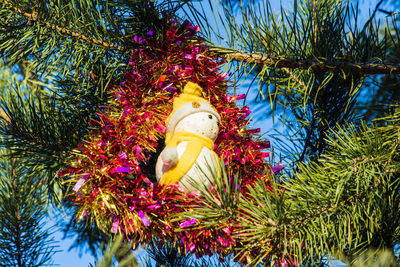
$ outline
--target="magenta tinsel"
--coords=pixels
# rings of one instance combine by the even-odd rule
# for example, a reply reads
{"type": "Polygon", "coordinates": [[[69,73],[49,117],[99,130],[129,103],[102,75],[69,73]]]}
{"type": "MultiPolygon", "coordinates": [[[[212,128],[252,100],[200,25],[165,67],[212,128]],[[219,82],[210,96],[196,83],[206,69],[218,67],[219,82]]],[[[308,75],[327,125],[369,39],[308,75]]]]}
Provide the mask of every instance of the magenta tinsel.
{"type": "Polygon", "coordinates": [[[107,106],[90,124],[96,128],[76,150],[82,153],[74,159],[66,171],[60,172],[60,177],[68,177],[73,187],[68,198],[76,204],[77,210],[76,215],[78,219],[85,218],[97,223],[99,228],[112,233],[124,233],[134,245],[149,242],[154,238],[159,238],[160,244],[180,240],[184,250],[192,252],[199,256],[217,253],[222,256],[232,253],[237,245],[234,233],[240,222],[233,221],[228,225],[204,229],[201,219],[176,219],[175,214],[190,213],[192,208],[201,205],[201,196],[195,193],[186,196],[178,184],[165,187],[157,185],[154,180],[154,160],[165,133],[165,120],[172,107],[172,99],[179,94],[188,81],[196,82],[204,89],[206,97],[221,115],[220,133],[215,143],[215,151],[234,172],[241,171],[241,194],[247,196],[247,185],[263,179],[267,184],[271,175],[271,169],[266,160],[270,153],[263,150],[270,148],[270,143],[256,136],[260,129],[245,129],[249,123],[250,110],[247,106],[237,108],[235,101],[243,99],[245,95],[231,96],[227,94],[227,73],[220,73],[219,66],[225,62],[220,61],[216,55],[211,54],[202,40],[195,35],[200,28],[185,21],[180,25],[166,18],[162,36],[156,36],[156,31],[149,31],[145,38],[134,36],[133,41],[142,46],[133,52],[122,81],[110,89],[111,98],[107,106]]]}

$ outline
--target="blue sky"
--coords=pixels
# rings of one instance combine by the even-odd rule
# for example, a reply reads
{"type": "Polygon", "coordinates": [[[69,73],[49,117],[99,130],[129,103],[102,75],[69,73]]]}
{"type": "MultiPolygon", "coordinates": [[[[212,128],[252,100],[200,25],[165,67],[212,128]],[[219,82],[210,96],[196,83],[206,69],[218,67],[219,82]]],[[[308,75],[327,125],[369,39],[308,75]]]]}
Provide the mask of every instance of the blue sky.
{"type": "MultiPolygon", "coordinates": [[[[54,263],[61,267],[82,266],[88,266],[90,263],[94,264],[94,257],[89,253],[83,253],[80,257],[77,250],[75,249],[68,251],[69,247],[72,245],[73,239],[63,239],[63,233],[56,231],[54,235],[55,240],[59,241],[59,250],[62,250],[54,255],[54,263]]],[[[271,129],[273,121],[264,119],[267,111],[265,102],[259,103],[253,101],[247,103],[253,112],[252,114],[253,118],[251,125],[251,128],[261,128],[261,132],[264,133],[271,129]]],[[[361,17],[362,19],[368,17],[369,10],[375,7],[375,6],[378,1],[374,0],[369,1],[360,1],[360,6],[362,6],[361,17]]],[[[294,1],[271,1],[273,10],[279,11],[280,7],[280,2],[287,9],[294,1]]],[[[54,219],[49,218],[47,222],[47,227],[57,225],[54,219]]],[[[249,94],[249,99],[254,99],[257,90],[253,90],[253,92],[249,94]]],[[[211,11],[208,11],[208,15],[212,16],[211,11]]],[[[63,217],[62,213],[56,216],[63,217]]],[[[248,88],[244,87],[241,89],[244,90],[248,88]]],[[[239,93],[245,93],[244,92],[237,92],[239,93]]]]}

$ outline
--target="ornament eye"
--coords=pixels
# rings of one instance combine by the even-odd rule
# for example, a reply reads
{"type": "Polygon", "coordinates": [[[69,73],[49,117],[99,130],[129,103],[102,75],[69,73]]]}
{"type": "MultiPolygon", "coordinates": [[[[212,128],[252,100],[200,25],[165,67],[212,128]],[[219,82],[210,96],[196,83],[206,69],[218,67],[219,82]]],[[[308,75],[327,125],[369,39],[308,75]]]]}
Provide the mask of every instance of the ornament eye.
{"type": "Polygon", "coordinates": [[[208,115],[209,119],[212,119],[212,115],[208,115]]]}
{"type": "Polygon", "coordinates": [[[217,126],[220,127],[220,122],[217,122],[217,126]]]}

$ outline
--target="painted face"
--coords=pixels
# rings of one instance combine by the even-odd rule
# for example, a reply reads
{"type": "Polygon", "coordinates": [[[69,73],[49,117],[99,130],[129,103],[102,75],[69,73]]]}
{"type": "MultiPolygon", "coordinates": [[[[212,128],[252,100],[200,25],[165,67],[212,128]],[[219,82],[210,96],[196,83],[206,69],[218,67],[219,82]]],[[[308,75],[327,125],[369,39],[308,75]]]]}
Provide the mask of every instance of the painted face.
{"type": "Polygon", "coordinates": [[[189,132],[194,133],[201,136],[206,137],[214,141],[217,138],[219,129],[219,122],[216,116],[208,112],[198,112],[189,115],[184,118],[178,122],[175,128],[175,132],[181,131],[185,131],[189,132]]]}

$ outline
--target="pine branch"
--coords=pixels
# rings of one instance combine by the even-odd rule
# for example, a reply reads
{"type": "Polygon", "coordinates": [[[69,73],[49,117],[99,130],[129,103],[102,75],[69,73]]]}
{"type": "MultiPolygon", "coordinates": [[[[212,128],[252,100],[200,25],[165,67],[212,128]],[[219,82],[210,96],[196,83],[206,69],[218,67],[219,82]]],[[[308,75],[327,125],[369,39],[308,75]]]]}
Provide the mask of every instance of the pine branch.
{"type": "MultiPolygon", "coordinates": [[[[205,221],[219,213],[225,217],[229,214],[236,214],[230,218],[240,221],[240,227],[237,231],[237,238],[244,244],[236,251],[244,257],[248,255],[256,255],[249,264],[256,264],[263,261],[273,261],[273,257],[287,251],[286,260],[293,256],[299,264],[310,258],[314,260],[335,252],[342,252],[352,256],[369,247],[390,248],[398,241],[398,230],[400,199],[398,194],[400,186],[400,160],[399,156],[400,130],[398,124],[400,112],[389,117],[380,119],[388,124],[381,126],[368,126],[364,124],[358,129],[351,126],[344,128],[339,127],[328,143],[329,148],[324,156],[316,163],[300,165],[299,171],[294,173],[294,179],[286,177],[278,180],[278,185],[272,184],[273,190],[263,181],[248,187],[250,195],[238,197],[239,206],[230,206],[224,201],[217,203],[204,192],[202,194],[206,200],[206,206],[188,215],[181,215],[190,218],[194,218],[205,221]],[[224,207],[230,207],[230,211],[226,212],[224,207]]],[[[233,198],[235,194],[221,191],[219,200],[233,198]]],[[[214,227],[214,222],[210,219],[206,226],[214,227]]],[[[232,187],[236,187],[235,181],[230,181],[232,187]]]]}
{"type": "Polygon", "coordinates": [[[58,31],[61,34],[69,36],[78,39],[82,40],[90,44],[94,44],[95,45],[104,47],[104,48],[112,50],[125,51],[123,47],[119,46],[100,40],[78,33],[61,26],[53,24],[47,21],[38,19],[37,15],[34,10],[30,13],[25,12],[7,0],[0,0],[0,2],[3,2],[8,8],[16,13],[21,15],[27,18],[29,23],[35,22],[39,24],[39,25],[43,25],[52,30],[58,31]]]}
{"type": "Polygon", "coordinates": [[[160,17],[158,8],[146,1],[125,1],[116,3],[107,1],[59,1],[49,0],[21,2],[9,0],[1,0],[0,19],[0,52],[7,64],[18,64],[22,58],[29,58],[33,70],[40,76],[53,76],[51,80],[59,87],[61,95],[63,95],[62,85],[57,82],[70,82],[68,90],[74,85],[74,90],[81,89],[83,84],[90,82],[95,91],[90,98],[94,99],[103,98],[103,94],[110,82],[126,65],[127,56],[130,52],[126,47],[132,48],[138,45],[132,40],[135,35],[141,36],[147,33],[148,29],[156,26],[160,17]],[[97,79],[88,79],[94,75],[97,79]]]}
{"type": "MultiPolygon", "coordinates": [[[[132,252],[131,244],[122,236],[117,236],[111,239],[108,243],[105,251],[101,259],[96,262],[96,267],[104,267],[115,266],[115,258],[118,262],[118,267],[136,267],[140,266],[137,261],[132,252]]],[[[94,265],[89,265],[92,266],[94,265]]]]}
{"type": "Polygon", "coordinates": [[[18,203],[20,203],[20,199],[18,190],[17,185],[17,177],[16,176],[15,165],[13,161],[11,164],[13,170],[12,171],[11,177],[12,183],[11,187],[13,197],[12,201],[14,205],[15,213],[15,222],[14,222],[16,230],[15,233],[15,244],[16,248],[17,266],[22,266],[22,258],[23,252],[21,248],[21,228],[23,221],[22,223],[20,213],[22,208],[18,206],[18,203]]]}
{"type": "MultiPolygon", "coordinates": [[[[23,161],[13,159],[9,160],[2,159],[0,162],[1,171],[0,172],[0,266],[14,266],[18,267],[27,266],[43,266],[51,263],[56,248],[54,239],[50,237],[52,230],[44,228],[44,221],[46,213],[45,204],[45,199],[41,189],[42,184],[37,181],[41,179],[31,175],[27,172],[23,161]]],[[[0,151],[0,156],[3,158],[4,151],[0,151]]]]}
{"type": "MultiPolygon", "coordinates": [[[[315,72],[339,72],[349,74],[369,75],[378,74],[400,74],[400,65],[395,60],[388,62],[386,53],[389,46],[398,47],[398,36],[394,33],[388,33],[383,36],[378,34],[380,31],[379,24],[375,25],[375,17],[376,11],[382,1],[377,6],[363,27],[358,27],[358,11],[348,2],[303,0],[295,2],[293,10],[289,11],[282,9],[280,14],[275,14],[269,3],[264,2],[240,5],[239,15],[232,12],[231,8],[233,0],[226,0],[223,12],[210,5],[214,15],[224,27],[227,38],[222,38],[221,33],[205,21],[209,31],[213,32],[217,40],[221,40],[218,45],[209,49],[224,58],[246,64],[238,64],[238,69],[245,68],[259,72],[262,66],[277,68],[311,69],[315,72]],[[261,67],[254,68],[255,64],[261,67]],[[376,59],[383,59],[377,62],[376,59]]],[[[193,20],[200,24],[205,24],[198,17],[194,16],[193,20]]],[[[261,81],[264,76],[258,72],[261,81]]]]}
{"type": "Polygon", "coordinates": [[[24,160],[24,166],[31,174],[42,178],[41,182],[47,186],[47,193],[51,200],[60,201],[59,196],[54,191],[59,185],[59,181],[56,175],[61,166],[64,166],[72,149],[79,143],[84,134],[81,129],[87,129],[87,119],[76,111],[73,107],[71,108],[56,101],[54,96],[49,95],[44,89],[40,90],[41,84],[37,79],[36,74],[29,71],[33,69],[27,63],[26,69],[17,75],[7,67],[3,67],[4,70],[0,76],[0,121],[0,133],[1,137],[0,142],[1,146],[7,148],[7,155],[1,155],[13,159],[24,160]]]}
{"type": "Polygon", "coordinates": [[[385,74],[400,74],[400,64],[357,64],[348,62],[336,61],[325,61],[293,59],[281,57],[275,57],[260,53],[249,53],[220,48],[210,48],[210,51],[225,59],[254,64],[278,68],[303,69],[311,69],[316,72],[343,72],[347,74],[360,74],[364,75],[385,74]]]}
{"type": "MultiPolygon", "coordinates": [[[[260,53],[248,53],[240,51],[233,51],[229,49],[223,49],[214,47],[209,50],[215,53],[221,57],[230,60],[280,68],[303,69],[311,69],[316,72],[342,72],[346,73],[370,75],[377,74],[400,74],[400,64],[356,64],[348,62],[335,61],[290,59],[291,58],[275,57],[260,53]]],[[[0,0],[2,2],[10,9],[28,19],[29,23],[35,22],[48,28],[57,31],[61,34],[85,41],[90,44],[103,47],[110,50],[123,51],[127,52],[132,51],[125,47],[106,42],[71,30],[61,26],[53,24],[47,21],[38,19],[35,11],[28,13],[15,6],[9,0],[0,0]]]]}
{"type": "MultiPolygon", "coordinates": [[[[293,219],[293,222],[287,225],[285,225],[285,227],[294,228],[298,227],[304,224],[313,219],[323,216],[331,214],[331,213],[336,211],[340,208],[346,206],[344,205],[348,205],[356,203],[356,201],[361,201],[370,193],[377,189],[381,184],[380,180],[379,180],[375,182],[375,183],[365,190],[355,195],[352,195],[348,197],[341,200],[340,201],[340,202],[325,206],[314,212],[310,213],[303,217],[293,219]]],[[[384,171],[388,173],[389,173],[389,171],[384,171]]],[[[277,226],[279,226],[278,223],[277,226]]]]}

